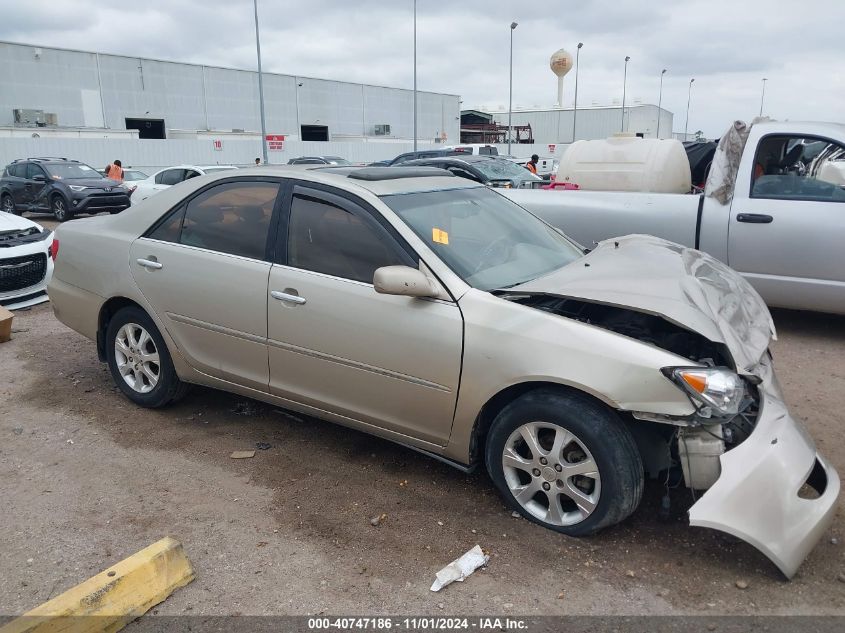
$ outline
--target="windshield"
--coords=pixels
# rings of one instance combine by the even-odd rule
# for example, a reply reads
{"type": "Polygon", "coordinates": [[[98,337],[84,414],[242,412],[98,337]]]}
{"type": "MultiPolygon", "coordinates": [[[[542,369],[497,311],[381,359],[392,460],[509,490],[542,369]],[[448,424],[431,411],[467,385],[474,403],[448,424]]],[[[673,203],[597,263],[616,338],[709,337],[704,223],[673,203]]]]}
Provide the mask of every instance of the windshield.
{"type": "Polygon", "coordinates": [[[327,156],[326,159],[330,164],[337,165],[351,165],[351,162],[341,157],[327,156]]]}
{"type": "Polygon", "coordinates": [[[470,285],[481,290],[491,290],[513,286],[539,277],[565,266],[583,255],[582,251],[560,233],[515,203],[486,187],[383,196],[382,200],[459,276],[470,285]]]}
{"type": "Polygon", "coordinates": [[[124,181],[134,181],[143,180],[148,178],[147,174],[143,172],[135,170],[124,170],[124,181]]]}
{"type": "Polygon", "coordinates": [[[43,165],[53,179],[61,180],[84,179],[101,179],[104,177],[98,171],[87,165],[79,163],[59,163],[43,165]]]}
{"type": "Polygon", "coordinates": [[[523,167],[505,159],[495,158],[497,159],[481,160],[473,163],[473,166],[489,180],[497,180],[501,179],[516,180],[539,180],[539,178],[523,167]]]}

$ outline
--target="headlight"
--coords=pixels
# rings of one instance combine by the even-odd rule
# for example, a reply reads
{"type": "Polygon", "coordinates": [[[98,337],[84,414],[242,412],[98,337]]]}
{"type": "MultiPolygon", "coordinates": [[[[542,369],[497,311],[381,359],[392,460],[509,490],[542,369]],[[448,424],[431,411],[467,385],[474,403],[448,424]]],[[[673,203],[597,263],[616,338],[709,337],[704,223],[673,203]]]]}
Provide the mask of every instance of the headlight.
{"type": "Polygon", "coordinates": [[[89,187],[77,185],[69,185],[69,187],[72,191],[79,192],[86,190],[89,187]]]}
{"type": "Polygon", "coordinates": [[[683,389],[693,399],[704,406],[711,407],[718,414],[727,416],[737,414],[746,394],[745,385],[741,377],[729,369],[725,368],[679,367],[681,368],[664,368],[664,373],[683,389]]]}

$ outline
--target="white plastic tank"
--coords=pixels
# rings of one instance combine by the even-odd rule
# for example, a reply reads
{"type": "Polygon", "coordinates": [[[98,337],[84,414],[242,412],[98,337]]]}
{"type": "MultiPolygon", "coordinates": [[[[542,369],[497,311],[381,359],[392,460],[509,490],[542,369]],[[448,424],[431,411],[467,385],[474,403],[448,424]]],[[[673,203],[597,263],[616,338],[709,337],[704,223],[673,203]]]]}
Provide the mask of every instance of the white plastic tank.
{"type": "Polygon", "coordinates": [[[824,161],[819,170],[817,179],[832,184],[845,187],[845,159],[839,159],[834,161],[828,160],[824,161]]]}
{"type": "Polygon", "coordinates": [[[688,193],[691,189],[691,172],[688,157],[681,142],[673,139],[646,139],[627,133],[600,140],[580,140],[570,145],[562,156],[556,178],[557,182],[570,182],[579,185],[581,190],[673,193],[688,193]]]}

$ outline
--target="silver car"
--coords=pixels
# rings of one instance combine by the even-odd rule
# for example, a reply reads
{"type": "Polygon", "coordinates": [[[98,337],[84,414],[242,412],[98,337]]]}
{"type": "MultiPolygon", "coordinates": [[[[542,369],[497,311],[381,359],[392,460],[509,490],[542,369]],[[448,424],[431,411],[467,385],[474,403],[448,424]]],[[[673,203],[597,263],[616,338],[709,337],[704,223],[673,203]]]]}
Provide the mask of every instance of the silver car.
{"type": "Polygon", "coordinates": [[[433,168],[323,168],[304,170],[264,167],[194,178],[119,215],[80,220],[59,227],[53,249],[55,271],[48,290],[58,319],[93,340],[122,392],[140,406],[161,407],[179,398],[190,383],[223,389],[384,437],[466,470],[482,463],[509,506],[531,521],[571,536],[588,535],[623,520],[637,509],[646,477],[681,480],[703,493],[689,511],[690,523],[729,532],[759,548],[790,578],[833,519],[840,478],[785,406],[768,351],[775,327],[759,295],[738,274],[704,253],[655,238],[630,236],[602,243],[590,252],[495,191],[433,168]]]}

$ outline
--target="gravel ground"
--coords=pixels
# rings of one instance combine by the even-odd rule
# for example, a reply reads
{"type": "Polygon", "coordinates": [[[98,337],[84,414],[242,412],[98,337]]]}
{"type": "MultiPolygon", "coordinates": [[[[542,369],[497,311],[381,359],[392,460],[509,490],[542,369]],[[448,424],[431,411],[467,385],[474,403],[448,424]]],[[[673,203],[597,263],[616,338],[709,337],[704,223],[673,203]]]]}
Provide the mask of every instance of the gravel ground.
{"type": "MultiPolygon", "coordinates": [[[[196,388],[176,406],[158,412],[137,408],[117,392],[92,343],[56,322],[48,304],[16,313],[14,340],[0,346],[0,584],[0,614],[18,614],[50,598],[164,536],[181,539],[198,578],[155,609],[161,614],[532,614],[845,614],[845,532],[840,509],[834,525],[790,582],[785,581],[773,565],[752,547],[716,532],[687,527],[683,516],[691,501],[683,490],[673,496],[673,520],[663,524],[656,516],[662,489],[650,484],[639,511],[625,523],[586,540],[568,538],[510,516],[484,473],[465,475],[438,462],[376,438],[220,392],[196,388]],[[492,554],[489,567],[436,595],[428,590],[437,570],[477,543],[492,554]],[[254,448],[258,441],[272,445],[250,459],[230,460],[231,451],[254,448]],[[369,519],[384,512],[388,517],[375,528],[369,519]]],[[[840,405],[845,388],[845,318],[781,311],[775,313],[781,340],[774,345],[774,356],[788,401],[840,472],[845,472],[845,434],[840,405]]]]}

